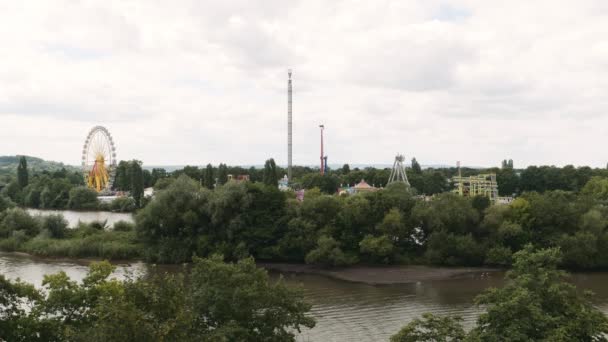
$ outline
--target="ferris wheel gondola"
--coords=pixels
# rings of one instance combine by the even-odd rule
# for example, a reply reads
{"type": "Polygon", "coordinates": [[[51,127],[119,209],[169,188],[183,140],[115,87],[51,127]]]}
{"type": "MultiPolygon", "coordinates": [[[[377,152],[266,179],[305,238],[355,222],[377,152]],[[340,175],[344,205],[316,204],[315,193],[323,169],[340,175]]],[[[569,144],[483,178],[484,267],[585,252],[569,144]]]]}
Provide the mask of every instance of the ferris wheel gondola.
{"type": "Polygon", "coordinates": [[[82,152],[82,163],[81,163],[86,185],[98,192],[109,191],[112,186],[117,165],[116,160],[116,148],[110,132],[104,126],[96,126],[91,129],[86,138],[82,152]]]}

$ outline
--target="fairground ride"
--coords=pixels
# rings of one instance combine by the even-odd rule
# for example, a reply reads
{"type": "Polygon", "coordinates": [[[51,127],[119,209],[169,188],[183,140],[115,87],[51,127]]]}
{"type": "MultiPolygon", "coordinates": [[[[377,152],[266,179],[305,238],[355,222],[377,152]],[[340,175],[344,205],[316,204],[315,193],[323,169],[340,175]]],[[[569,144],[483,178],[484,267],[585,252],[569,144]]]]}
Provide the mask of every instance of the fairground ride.
{"type": "Polygon", "coordinates": [[[105,192],[110,191],[113,183],[116,169],[116,148],[110,133],[104,126],[95,126],[90,131],[86,138],[82,152],[82,166],[85,182],[88,187],[100,192],[105,192]]]}

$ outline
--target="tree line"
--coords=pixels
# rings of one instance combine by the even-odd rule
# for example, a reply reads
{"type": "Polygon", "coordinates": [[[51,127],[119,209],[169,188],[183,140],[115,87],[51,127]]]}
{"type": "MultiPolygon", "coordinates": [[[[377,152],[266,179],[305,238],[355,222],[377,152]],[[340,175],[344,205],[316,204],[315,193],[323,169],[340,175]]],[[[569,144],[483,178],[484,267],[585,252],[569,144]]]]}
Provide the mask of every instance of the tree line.
{"type": "Polygon", "coordinates": [[[108,210],[126,212],[132,211],[144,205],[144,188],[152,186],[153,182],[166,176],[166,174],[158,175],[142,168],[142,163],[136,160],[120,162],[117,168],[113,188],[120,191],[130,192],[131,198],[120,198],[109,204],[100,203],[97,192],[85,186],[82,172],[68,171],[64,168],[54,171],[45,171],[29,174],[26,157],[20,157],[16,177],[10,177],[1,193],[17,205],[30,208],[49,209],[96,210],[108,210]]]}
{"type": "Polygon", "coordinates": [[[192,255],[203,256],[218,253],[234,259],[249,255],[257,259],[302,262],[330,266],[340,266],[358,263],[401,263],[478,266],[483,265],[510,266],[513,254],[530,242],[539,247],[560,247],[564,253],[563,264],[568,267],[584,269],[601,269],[608,268],[608,214],[608,178],[593,177],[579,192],[557,190],[524,193],[510,205],[493,205],[484,197],[464,198],[451,193],[442,193],[429,200],[421,200],[401,184],[393,184],[379,191],[348,196],[329,195],[314,189],[307,191],[303,201],[296,200],[293,192],[281,192],[274,186],[250,182],[242,183],[230,182],[211,191],[183,174],[156,194],[154,200],[136,214],[136,233],[147,246],[148,260],[160,262],[187,262],[192,255]]]}

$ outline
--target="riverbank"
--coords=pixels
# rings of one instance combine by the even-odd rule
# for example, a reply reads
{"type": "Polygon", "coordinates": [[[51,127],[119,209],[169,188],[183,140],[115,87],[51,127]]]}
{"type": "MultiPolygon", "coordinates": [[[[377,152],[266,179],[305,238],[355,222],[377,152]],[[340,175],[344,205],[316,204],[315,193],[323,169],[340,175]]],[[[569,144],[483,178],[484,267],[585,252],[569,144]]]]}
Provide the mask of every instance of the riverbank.
{"type": "MultiPolygon", "coordinates": [[[[283,273],[309,274],[318,275],[349,282],[373,285],[384,285],[405,284],[430,281],[436,281],[483,277],[487,276],[492,273],[500,272],[501,269],[477,267],[436,267],[420,265],[367,266],[351,266],[347,268],[331,269],[320,268],[312,265],[283,263],[257,262],[258,266],[274,272],[283,273]]],[[[17,258],[27,258],[38,261],[65,262],[86,266],[92,262],[104,260],[102,258],[95,257],[79,258],[71,258],[63,256],[43,256],[22,252],[14,251],[10,252],[0,251],[0,255],[11,256],[17,258]]],[[[116,259],[111,262],[116,265],[138,263],[145,262],[139,258],[131,259],[116,259]]]]}
{"type": "Polygon", "coordinates": [[[382,285],[405,284],[429,281],[448,280],[467,278],[482,277],[487,276],[488,274],[502,271],[501,269],[480,267],[439,267],[419,265],[364,266],[351,266],[347,268],[327,269],[311,265],[301,264],[279,263],[259,262],[257,266],[282,273],[295,273],[320,275],[344,281],[374,285],[382,285]]]}

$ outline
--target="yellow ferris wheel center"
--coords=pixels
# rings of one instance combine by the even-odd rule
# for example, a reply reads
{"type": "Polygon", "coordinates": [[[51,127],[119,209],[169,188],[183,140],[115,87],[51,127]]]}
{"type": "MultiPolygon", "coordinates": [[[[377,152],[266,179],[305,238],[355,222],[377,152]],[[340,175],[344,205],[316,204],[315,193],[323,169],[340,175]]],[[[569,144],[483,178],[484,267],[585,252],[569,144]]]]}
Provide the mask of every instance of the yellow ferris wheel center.
{"type": "Polygon", "coordinates": [[[98,192],[106,191],[110,190],[113,182],[114,173],[116,166],[116,148],[109,132],[105,127],[99,126],[95,126],[89,133],[84,144],[82,158],[82,166],[86,185],[98,192]]]}

